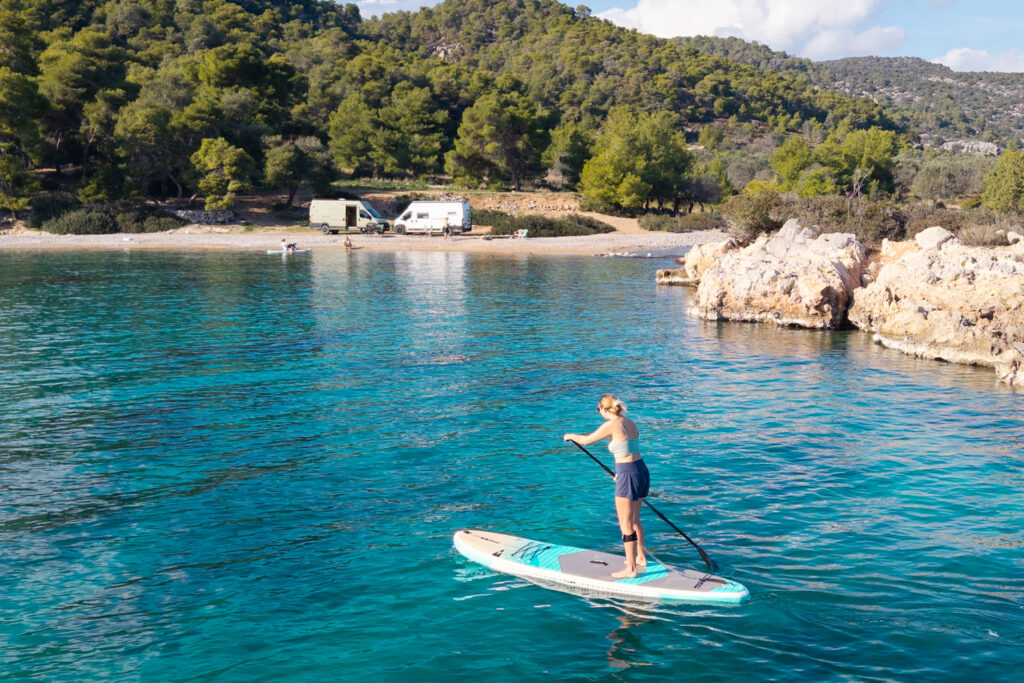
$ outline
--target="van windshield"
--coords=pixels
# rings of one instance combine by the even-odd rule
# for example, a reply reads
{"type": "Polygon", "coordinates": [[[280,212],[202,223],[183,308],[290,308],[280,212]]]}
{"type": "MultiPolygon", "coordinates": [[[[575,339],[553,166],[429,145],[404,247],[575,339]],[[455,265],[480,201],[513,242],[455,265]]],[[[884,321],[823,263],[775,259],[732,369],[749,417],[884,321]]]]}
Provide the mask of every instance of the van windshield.
{"type": "Polygon", "coordinates": [[[363,207],[369,212],[369,214],[375,218],[379,218],[381,217],[375,210],[372,206],[366,203],[363,203],[363,207]]]}

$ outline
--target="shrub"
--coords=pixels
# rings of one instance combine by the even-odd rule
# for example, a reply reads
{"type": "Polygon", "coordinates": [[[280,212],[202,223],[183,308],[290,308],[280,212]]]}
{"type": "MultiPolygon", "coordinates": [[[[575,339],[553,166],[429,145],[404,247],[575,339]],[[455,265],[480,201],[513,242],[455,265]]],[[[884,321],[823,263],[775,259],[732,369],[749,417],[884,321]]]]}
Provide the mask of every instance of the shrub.
{"type": "Polygon", "coordinates": [[[127,202],[120,202],[110,207],[117,225],[117,232],[132,233],[147,233],[169,231],[180,227],[186,223],[175,216],[166,213],[162,208],[150,205],[127,202]]]}
{"type": "Polygon", "coordinates": [[[676,217],[664,214],[644,214],[638,218],[638,225],[645,230],[654,231],[672,231],[676,224],[676,217]]]}
{"type": "Polygon", "coordinates": [[[506,214],[505,217],[495,221],[491,233],[495,235],[510,235],[519,230],[526,229],[528,237],[552,237],[577,236],[613,232],[613,227],[595,219],[574,214],[557,218],[537,215],[510,216],[506,214]]]}
{"type": "Polygon", "coordinates": [[[494,226],[512,217],[510,214],[501,211],[489,210],[486,209],[482,210],[472,210],[472,221],[474,225],[494,226]]]}
{"type": "Polygon", "coordinates": [[[58,191],[40,193],[30,200],[30,211],[28,219],[29,226],[36,229],[42,228],[44,224],[73,210],[79,206],[77,199],[71,193],[58,191]]]}
{"type": "Polygon", "coordinates": [[[980,195],[973,195],[966,198],[962,201],[960,203],[961,208],[965,209],[969,209],[976,208],[980,207],[982,202],[980,195]]]}
{"type": "Polygon", "coordinates": [[[883,239],[900,240],[906,238],[906,226],[907,218],[905,214],[895,203],[888,201],[857,200],[852,204],[853,208],[851,215],[842,232],[850,232],[856,235],[857,239],[866,244],[880,244],[883,239]]]}
{"type": "Polygon", "coordinates": [[[117,224],[111,211],[101,209],[84,208],[68,212],[43,224],[42,229],[49,232],[57,234],[85,235],[92,234],[111,234],[118,231],[117,224]]]}
{"type": "Polygon", "coordinates": [[[72,234],[76,235],[126,233],[148,233],[165,231],[175,229],[184,224],[181,220],[167,214],[158,207],[126,202],[120,202],[110,206],[78,209],[46,222],[42,227],[46,231],[58,234],[72,234]]]}
{"type": "Polygon", "coordinates": [[[817,197],[795,198],[787,196],[780,211],[785,217],[798,219],[805,226],[816,225],[825,233],[841,232],[854,234],[858,240],[866,244],[878,244],[883,239],[899,240],[905,237],[908,217],[904,209],[892,202],[861,198],[857,199],[833,195],[817,197]]]}
{"type": "Polygon", "coordinates": [[[641,228],[652,231],[678,232],[676,233],[707,230],[726,230],[728,226],[722,214],[715,212],[700,212],[672,216],[661,214],[645,214],[637,220],[641,228]]]}
{"type": "Polygon", "coordinates": [[[1008,244],[1007,233],[1011,231],[1022,233],[1024,228],[1020,217],[979,209],[970,210],[945,210],[941,212],[932,211],[922,220],[918,220],[908,225],[907,235],[912,236],[924,229],[936,225],[941,226],[954,233],[963,244],[978,246],[1004,246],[1008,244]]]}
{"type": "Polygon", "coordinates": [[[826,232],[838,232],[846,224],[850,209],[850,199],[836,195],[807,197],[798,199],[790,197],[784,210],[788,218],[795,218],[805,225],[816,225],[826,232]]]}
{"type": "MultiPolygon", "coordinates": [[[[1007,236],[1007,226],[1000,222],[972,223],[962,226],[955,234],[963,244],[978,246],[1005,246],[1009,244],[1007,236]]],[[[1016,232],[1021,232],[1021,227],[1019,224],[1008,227],[1016,232]]]]}
{"type": "Polygon", "coordinates": [[[952,210],[928,203],[924,202],[907,206],[907,218],[905,234],[909,239],[928,227],[939,226],[946,228],[955,234],[962,228],[964,219],[973,212],[968,212],[952,210]]]}
{"type": "Polygon", "coordinates": [[[723,213],[728,219],[729,232],[742,242],[749,242],[763,232],[771,232],[780,228],[783,222],[778,216],[777,212],[781,205],[781,199],[777,193],[764,191],[753,194],[741,194],[730,197],[723,206],[723,213]]]}

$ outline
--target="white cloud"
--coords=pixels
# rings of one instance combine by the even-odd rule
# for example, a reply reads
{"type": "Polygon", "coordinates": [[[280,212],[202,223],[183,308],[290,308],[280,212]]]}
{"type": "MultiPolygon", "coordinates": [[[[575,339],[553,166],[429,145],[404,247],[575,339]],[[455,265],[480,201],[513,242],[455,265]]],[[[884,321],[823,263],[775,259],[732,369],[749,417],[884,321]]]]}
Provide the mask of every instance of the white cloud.
{"type": "MultiPolygon", "coordinates": [[[[733,36],[762,43],[772,48],[815,59],[824,59],[845,56],[883,53],[895,49],[905,41],[906,33],[901,27],[871,25],[881,8],[890,0],[844,0],[840,2],[817,2],[805,0],[638,0],[637,5],[629,9],[615,8],[598,15],[614,23],[663,37],[693,35],[733,36]]],[[[949,0],[928,0],[933,4],[941,4],[949,0]]]]}
{"type": "Polygon", "coordinates": [[[838,56],[869,55],[876,55],[887,52],[903,43],[906,37],[905,31],[899,27],[874,27],[859,33],[844,29],[822,31],[808,41],[800,55],[813,59],[830,59],[838,56]]]}
{"type": "Polygon", "coordinates": [[[1013,49],[997,54],[991,54],[987,51],[968,48],[959,48],[948,51],[944,56],[935,57],[931,61],[945,65],[955,71],[965,71],[1024,72],[1024,54],[1013,49]]]}

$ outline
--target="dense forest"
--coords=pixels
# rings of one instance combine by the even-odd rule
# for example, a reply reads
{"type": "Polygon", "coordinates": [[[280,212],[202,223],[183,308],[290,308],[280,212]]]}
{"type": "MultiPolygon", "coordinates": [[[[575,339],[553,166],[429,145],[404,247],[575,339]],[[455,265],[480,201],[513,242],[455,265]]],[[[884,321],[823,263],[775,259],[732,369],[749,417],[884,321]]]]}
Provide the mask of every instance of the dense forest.
{"type": "Polygon", "coordinates": [[[747,42],[691,39],[664,40],[628,30],[551,0],[449,0],[436,7],[363,20],[356,5],[314,0],[84,0],[0,0],[0,206],[15,212],[56,181],[73,181],[77,202],[100,203],[127,198],[182,198],[199,193],[209,208],[231,207],[235,195],[255,186],[287,190],[290,201],[302,185],[324,193],[340,175],[403,178],[444,177],[464,187],[516,188],[541,185],[578,189],[594,205],[627,211],[655,207],[674,210],[715,203],[753,183],[808,195],[831,193],[891,193],[907,187],[935,159],[911,152],[915,121],[887,105],[820,86],[829,76],[822,67],[747,42]],[[902,175],[896,159],[909,153],[902,175]]]}

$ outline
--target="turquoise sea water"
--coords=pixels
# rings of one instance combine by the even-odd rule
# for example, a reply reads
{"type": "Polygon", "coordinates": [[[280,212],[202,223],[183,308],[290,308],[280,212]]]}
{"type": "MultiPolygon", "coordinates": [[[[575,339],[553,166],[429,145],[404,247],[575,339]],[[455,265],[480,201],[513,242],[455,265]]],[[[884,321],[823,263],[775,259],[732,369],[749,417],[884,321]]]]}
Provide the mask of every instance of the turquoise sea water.
{"type": "MultiPolygon", "coordinates": [[[[1024,394],[996,383],[993,371],[915,360],[872,344],[868,335],[701,322],[687,315],[688,290],[654,286],[656,261],[357,252],[281,258],[258,254],[0,253],[0,680],[521,680],[546,674],[580,680],[1007,680],[1024,664],[1024,394]],[[725,575],[748,586],[753,598],[740,607],[647,606],[561,593],[477,568],[450,551],[450,536],[459,527],[484,527],[577,546],[616,550],[618,537],[608,476],[560,435],[597,427],[596,400],[607,389],[623,397],[640,426],[657,507],[703,546],[725,575]]],[[[701,567],[698,555],[649,511],[643,512],[652,552],[665,563],[701,567]]]]}

